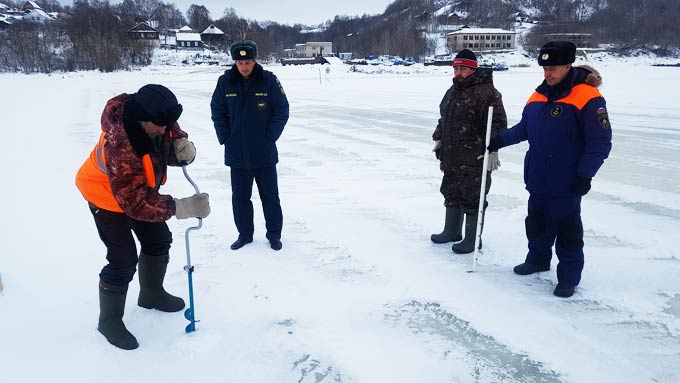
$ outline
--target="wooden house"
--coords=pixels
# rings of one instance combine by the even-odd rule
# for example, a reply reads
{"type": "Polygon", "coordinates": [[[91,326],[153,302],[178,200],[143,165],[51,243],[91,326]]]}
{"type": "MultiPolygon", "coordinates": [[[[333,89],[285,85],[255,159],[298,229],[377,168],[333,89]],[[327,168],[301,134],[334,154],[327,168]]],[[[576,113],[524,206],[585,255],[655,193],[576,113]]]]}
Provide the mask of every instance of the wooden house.
{"type": "Polygon", "coordinates": [[[128,36],[132,39],[144,42],[151,46],[160,47],[159,33],[158,30],[152,27],[146,22],[139,22],[138,24],[131,28],[127,31],[128,36]]]}

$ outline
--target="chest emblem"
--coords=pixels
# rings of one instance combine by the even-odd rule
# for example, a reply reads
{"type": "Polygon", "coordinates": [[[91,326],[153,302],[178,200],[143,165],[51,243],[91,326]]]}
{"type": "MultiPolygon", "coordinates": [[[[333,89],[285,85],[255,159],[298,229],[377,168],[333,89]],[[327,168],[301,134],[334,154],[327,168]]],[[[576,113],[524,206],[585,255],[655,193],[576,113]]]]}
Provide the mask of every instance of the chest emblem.
{"type": "Polygon", "coordinates": [[[262,110],[261,111],[266,109],[266,101],[264,100],[258,100],[257,102],[257,106],[258,110],[262,110]]]}
{"type": "Polygon", "coordinates": [[[558,105],[552,109],[551,114],[553,117],[557,117],[561,115],[562,111],[562,107],[558,105]]]}

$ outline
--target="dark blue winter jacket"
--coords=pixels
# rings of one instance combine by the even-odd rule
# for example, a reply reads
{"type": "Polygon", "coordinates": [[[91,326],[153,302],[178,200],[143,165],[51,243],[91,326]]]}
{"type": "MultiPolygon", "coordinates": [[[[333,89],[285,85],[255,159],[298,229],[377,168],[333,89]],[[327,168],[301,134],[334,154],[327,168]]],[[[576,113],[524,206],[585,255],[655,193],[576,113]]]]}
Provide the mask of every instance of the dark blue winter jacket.
{"type": "Polygon", "coordinates": [[[278,151],[275,143],[281,135],[289,116],[289,105],[281,84],[273,73],[264,70],[259,64],[255,64],[253,71],[247,80],[242,77],[235,65],[219,78],[211,102],[211,115],[219,143],[225,145],[225,165],[245,169],[254,169],[274,166],[278,161],[278,151]]]}
{"type": "Polygon", "coordinates": [[[562,82],[552,87],[543,82],[529,99],[523,111],[521,122],[498,135],[501,147],[512,145],[527,140],[530,144],[524,160],[524,180],[528,192],[551,195],[572,195],[571,186],[576,176],[589,179],[593,178],[609,154],[611,148],[612,133],[606,108],[606,101],[597,89],[601,82],[600,76],[594,69],[587,67],[573,67],[562,82]]]}

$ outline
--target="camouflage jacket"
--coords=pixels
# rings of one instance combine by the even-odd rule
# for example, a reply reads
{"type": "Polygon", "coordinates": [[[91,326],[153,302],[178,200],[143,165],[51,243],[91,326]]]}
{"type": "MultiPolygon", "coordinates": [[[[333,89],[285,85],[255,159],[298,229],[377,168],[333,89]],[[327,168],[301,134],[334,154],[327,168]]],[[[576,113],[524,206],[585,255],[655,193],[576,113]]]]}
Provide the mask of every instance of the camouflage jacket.
{"type": "Polygon", "coordinates": [[[108,175],[112,192],[117,202],[125,214],[136,220],[148,222],[161,222],[167,220],[175,214],[176,205],[172,196],[160,194],[159,190],[166,177],[168,165],[176,166],[180,165],[174,154],[172,140],[189,136],[175,123],[164,135],[153,140],[146,134],[138,123],[132,118],[127,116],[124,111],[125,102],[131,97],[127,94],[121,94],[108,101],[101,118],[101,126],[106,135],[104,150],[108,175]],[[151,157],[156,181],[154,187],[149,187],[146,182],[145,172],[142,161],[142,156],[148,153],[151,157]]]}
{"type": "Polygon", "coordinates": [[[485,153],[485,139],[488,109],[490,105],[494,107],[492,119],[491,137],[507,129],[507,120],[500,93],[493,87],[492,71],[488,69],[478,69],[474,74],[462,80],[453,79],[453,84],[446,93],[440,104],[440,119],[433,135],[433,140],[441,140],[440,169],[445,172],[468,170],[481,172],[483,161],[477,158],[485,153]]]}

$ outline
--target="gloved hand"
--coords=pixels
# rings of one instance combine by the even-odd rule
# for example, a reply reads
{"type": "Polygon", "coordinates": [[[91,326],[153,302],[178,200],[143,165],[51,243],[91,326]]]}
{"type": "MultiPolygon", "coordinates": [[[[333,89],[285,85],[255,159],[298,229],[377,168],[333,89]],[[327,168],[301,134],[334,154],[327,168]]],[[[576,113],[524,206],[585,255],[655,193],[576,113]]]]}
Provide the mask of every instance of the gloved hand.
{"type": "Polygon", "coordinates": [[[442,141],[439,140],[435,141],[435,145],[433,149],[432,148],[432,152],[434,152],[437,159],[439,160],[441,157],[441,142],[442,141]]]}
{"type": "Polygon", "coordinates": [[[189,164],[193,162],[195,158],[196,154],[196,150],[194,144],[186,138],[181,138],[173,140],[175,156],[180,163],[184,163],[189,164]]]}
{"type": "Polygon", "coordinates": [[[576,194],[580,196],[586,195],[591,188],[591,178],[585,178],[580,176],[576,176],[572,183],[571,187],[571,191],[576,194]]]}
{"type": "MultiPolygon", "coordinates": [[[[488,166],[487,170],[490,171],[494,171],[501,167],[500,166],[501,164],[498,156],[498,152],[490,152],[488,158],[488,166]]],[[[484,155],[479,155],[476,160],[479,160],[483,159],[484,155]]]]}
{"type": "Polygon", "coordinates": [[[488,158],[488,170],[493,172],[499,169],[501,165],[499,157],[497,150],[496,152],[490,152],[488,158]]]}
{"type": "Polygon", "coordinates": [[[502,144],[501,140],[497,137],[494,137],[490,139],[490,142],[487,148],[487,150],[491,153],[496,152],[500,149],[502,144]]]}
{"type": "Polygon", "coordinates": [[[187,198],[174,199],[176,206],[176,211],[175,215],[177,219],[196,218],[204,218],[208,216],[210,212],[209,201],[209,195],[206,193],[199,193],[187,198]]]}

